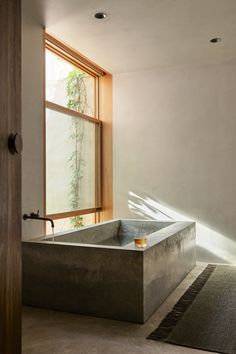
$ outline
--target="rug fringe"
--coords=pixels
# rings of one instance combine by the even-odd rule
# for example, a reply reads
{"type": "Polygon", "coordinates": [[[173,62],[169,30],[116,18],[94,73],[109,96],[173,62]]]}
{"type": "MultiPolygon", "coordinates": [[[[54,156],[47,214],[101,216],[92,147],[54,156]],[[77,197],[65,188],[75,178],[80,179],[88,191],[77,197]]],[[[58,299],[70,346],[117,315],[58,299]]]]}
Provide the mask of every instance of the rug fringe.
{"type": "Polygon", "coordinates": [[[149,339],[161,341],[165,341],[175,327],[186,311],[193,302],[196,297],[207,281],[215,269],[216,265],[209,264],[203,271],[196,279],[184,294],[178,301],[173,308],[162,321],[158,327],[146,338],[149,339]]]}

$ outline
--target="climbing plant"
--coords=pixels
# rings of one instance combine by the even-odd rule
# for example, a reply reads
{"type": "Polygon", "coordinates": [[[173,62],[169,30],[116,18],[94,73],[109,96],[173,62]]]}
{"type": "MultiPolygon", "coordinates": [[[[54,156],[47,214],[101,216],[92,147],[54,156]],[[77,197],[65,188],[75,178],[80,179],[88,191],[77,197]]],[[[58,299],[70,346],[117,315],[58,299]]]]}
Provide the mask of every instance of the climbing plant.
{"type": "MultiPolygon", "coordinates": [[[[73,210],[79,210],[80,204],[81,185],[83,177],[83,167],[85,166],[85,162],[82,155],[83,148],[84,132],[84,120],[76,118],[72,118],[72,122],[70,140],[71,138],[74,148],[73,152],[69,159],[70,167],[72,171],[72,178],[70,184],[70,205],[73,210]]],[[[66,87],[68,100],[67,107],[76,111],[82,113],[86,114],[88,106],[86,88],[86,78],[89,76],[84,72],[83,72],[78,69],[74,69],[68,74],[66,87]]],[[[75,216],[71,218],[71,223],[74,228],[77,228],[83,226],[83,216],[75,216]]]]}

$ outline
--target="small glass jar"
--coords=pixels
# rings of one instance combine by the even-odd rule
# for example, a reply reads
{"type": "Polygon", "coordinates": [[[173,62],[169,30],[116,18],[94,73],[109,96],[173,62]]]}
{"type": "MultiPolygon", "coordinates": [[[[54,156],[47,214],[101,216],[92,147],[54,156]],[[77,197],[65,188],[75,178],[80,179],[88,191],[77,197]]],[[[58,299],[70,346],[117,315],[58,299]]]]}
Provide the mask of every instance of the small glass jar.
{"type": "Polygon", "coordinates": [[[140,236],[135,236],[134,239],[135,246],[138,248],[146,248],[147,246],[147,236],[145,235],[138,235],[140,236]]]}

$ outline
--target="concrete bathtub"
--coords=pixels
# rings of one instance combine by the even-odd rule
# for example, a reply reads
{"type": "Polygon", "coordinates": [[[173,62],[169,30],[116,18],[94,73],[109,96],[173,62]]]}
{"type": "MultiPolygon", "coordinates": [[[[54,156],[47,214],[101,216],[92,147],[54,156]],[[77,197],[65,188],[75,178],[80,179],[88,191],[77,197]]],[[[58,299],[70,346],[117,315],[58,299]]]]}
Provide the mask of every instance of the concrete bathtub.
{"type": "Polygon", "coordinates": [[[136,220],[114,220],[62,234],[58,234],[38,240],[23,242],[23,304],[26,305],[113,319],[144,323],[184,278],[195,265],[195,223],[187,222],[163,222],[136,220]],[[134,237],[143,233],[147,234],[148,246],[143,249],[135,248],[134,237]]]}

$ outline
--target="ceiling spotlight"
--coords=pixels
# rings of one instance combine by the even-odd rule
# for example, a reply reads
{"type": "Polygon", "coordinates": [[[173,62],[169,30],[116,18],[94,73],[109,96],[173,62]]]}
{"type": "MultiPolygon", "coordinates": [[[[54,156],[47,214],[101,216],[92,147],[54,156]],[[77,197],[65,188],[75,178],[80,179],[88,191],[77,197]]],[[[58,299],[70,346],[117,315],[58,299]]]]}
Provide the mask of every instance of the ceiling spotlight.
{"type": "Polygon", "coordinates": [[[108,19],[109,15],[107,13],[103,12],[98,12],[94,14],[94,18],[95,18],[99,20],[103,20],[108,19]]]}
{"type": "Polygon", "coordinates": [[[222,41],[223,40],[219,37],[217,37],[210,39],[210,42],[213,43],[218,43],[222,41]]]}

